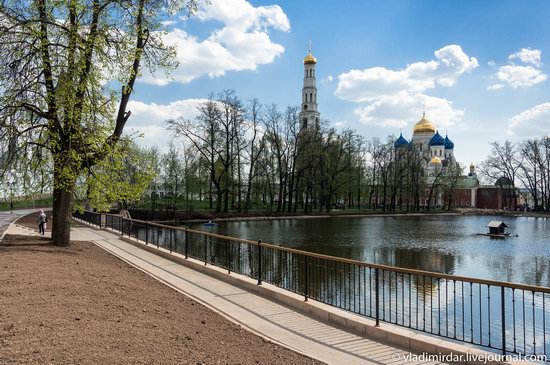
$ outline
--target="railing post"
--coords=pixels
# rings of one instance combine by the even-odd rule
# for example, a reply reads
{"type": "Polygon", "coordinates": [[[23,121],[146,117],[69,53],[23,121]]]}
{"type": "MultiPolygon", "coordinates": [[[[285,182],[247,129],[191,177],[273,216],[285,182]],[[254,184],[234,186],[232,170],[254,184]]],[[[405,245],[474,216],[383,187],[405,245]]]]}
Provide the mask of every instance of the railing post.
{"type": "Polygon", "coordinates": [[[169,232],[169,243],[170,253],[172,253],[172,230],[170,227],[169,232]]]}
{"type": "Polygon", "coordinates": [[[262,283],[262,249],[261,240],[258,240],[258,280],[257,285],[261,285],[262,283]]]}
{"type": "Polygon", "coordinates": [[[121,235],[124,236],[124,220],[121,216],[120,221],[121,231],[121,235]]]}
{"type": "Polygon", "coordinates": [[[305,301],[308,301],[309,288],[308,283],[308,256],[306,255],[304,255],[304,291],[305,301]]]}
{"type": "Polygon", "coordinates": [[[188,243],[189,237],[188,230],[189,229],[185,228],[185,249],[184,247],[185,259],[189,258],[188,257],[188,243]]]}
{"type": "Polygon", "coordinates": [[[204,255],[205,267],[207,264],[207,256],[208,246],[207,248],[208,242],[207,237],[209,237],[205,235],[204,238],[204,255]]]}
{"type": "Polygon", "coordinates": [[[379,322],[379,269],[375,267],[375,311],[376,327],[379,327],[380,323],[379,322]]]}
{"type": "Polygon", "coordinates": [[[501,285],[501,310],[502,340],[502,351],[503,355],[506,355],[506,335],[505,306],[505,287],[501,285]]]}
{"type": "Polygon", "coordinates": [[[231,272],[231,241],[229,240],[227,240],[227,258],[228,266],[227,264],[228,274],[232,273],[231,272]]]}
{"type": "Polygon", "coordinates": [[[147,246],[148,244],[148,234],[149,230],[148,223],[149,222],[145,221],[145,231],[146,229],[145,235],[146,239],[145,241],[147,246]]]}

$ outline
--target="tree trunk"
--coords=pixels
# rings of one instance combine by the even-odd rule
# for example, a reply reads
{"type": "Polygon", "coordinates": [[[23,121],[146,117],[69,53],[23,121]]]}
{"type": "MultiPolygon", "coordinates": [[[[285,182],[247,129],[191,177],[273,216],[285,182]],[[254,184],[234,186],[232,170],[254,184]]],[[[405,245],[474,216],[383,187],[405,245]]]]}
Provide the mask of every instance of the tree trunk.
{"type": "Polygon", "coordinates": [[[53,203],[52,236],[54,243],[58,246],[70,246],[70,223],[72,208],[73,192],[64,190],[59,188],[54,188],[53,195],[53,203]]]}

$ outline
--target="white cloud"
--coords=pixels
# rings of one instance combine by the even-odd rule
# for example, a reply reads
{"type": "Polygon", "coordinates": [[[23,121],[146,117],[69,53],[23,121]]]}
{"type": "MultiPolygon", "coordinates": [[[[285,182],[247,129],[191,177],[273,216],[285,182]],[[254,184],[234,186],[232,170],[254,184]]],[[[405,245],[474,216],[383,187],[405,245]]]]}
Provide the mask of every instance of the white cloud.
{"type": "Polygon", "coordinates": [[[515,89],[518,88],[526,88],[543,82],[547,79],[547,75],[535,67],[539,67],[542,66],[541,59],[541,52],[539,49],[523,48],[518,52],[509,55],[508,59],[510,60],[509,64],[499,67],[497,72],[492,77],[498,79],[497,83],[489,86],[487,90],[497,90],[507,86],[515,89]],[[517,65],[510,61],[517,59],[528,65],[517,65]]]}
{"type": "Polygon", "coordinates": [[[333,123],[333,126],[338,129],[340,129],[346,126],[349,123],[345,120],[341,121],[338,121],[333,123]]]}
{"type": "Polygon", "coordinates": [[[345,100],[357,102],[374,101],[403,91],[412,92],[420,92],[440,86],[453,86],[461,75],[478,67],[477,58],[467,56],[459,45],[448,45],[434,52],[436,59],[426,62],[419,62],[408,65],[405,69],[397,70],[392,70],[382,67],[377,67],[361,70],[352,70],[338,76],[338,84],[335,95],[345,100]]]}
{"type": "Polygon", "coordinates": [[[321,80],[321,83],[324,84],[329,83],[333,81],[333,76],[330,75],[325,78],[321,80]]]}
{"type": "Polygon", "coordinates": [[[247,0],[212,0],[199,11],[196,18],[202,21],[214,20],[222,23],[221,27],[212,31],[206,39],[201,40],[179,28],[174,28],[165,35],[164,42],[168,45],[173,45],[177,47],[177,56],[180,66],[170,74],[170,78],[145,73],[139,81],[160,85],[165,85],[171,81],[186,83],[205,75],[212,77],[222,76],[228,71],[256,70],[259,65],[271,63],[284,52],[284,47],[272,41],[269,35],[269,29],[285,31],[290,31],[290,24],[287,16],[278,5],[253,7],[247,0]]]}
{"type": "Polygon", "coordinates": [[[425,62],[418,62],[407,65],[405,69],[393,70],[382,67],[377,67],[361,70],[352,70],[338,76],[338,86],[334,94],[342,99],[358,103],[368,103],[368,105],[358,108],[354,112],[362,123],[386,127],[403,127],[410,123],[417,122],[422,114],[422,105],[426,106],[428,116],[433,122],[442,127],[446,127],[458,123],[462,118],[464,114],[463,110],[454,109],[452,102],[446,99],[427,95],[423,93],[438,86],[449,87],[455,85],[460,76],[478,67],[477,59],[464,53],[460,45],[448,45],[434,52],[435,59],[425,62]]]}
{"type": "Polygon", "coordinates": [[[227,26],[233,28],[261,30],[265,30],[269,27],[286,31],[290,31],[290,24],[286,15],[279,5],[253,7],[247,0],[211,0],[208,4],[204,4],[197,15],[200,20],[217,20],[222,22],[227,26]]]}
{"type": "Polygon", "coordinates": [[[427,117],[440,129],[447,128],[461,121],[464,114],[464,110],[457,110],[453,108],[452,102],[444,98],[430,96],[419,93],[415,93],[401,92],[391,97],[383,98],[376,101],[365,107],[355,109],[354,113],[358,116],[360,121],[366,124],[374,125],[384,127],[393,127],[402,128],[406,126],[410,123],[416,123],[422,114],[422,107],[424,104],[427,111],[427,117]]]}
{"type": "Polygon", "coordinates": [[[505,84],[513,88],[523,88],[532,86],[545,81],[547,79],[547,75],[536,69],[531,66],[525,66],[507,65],[505,66],[501,66],[496,74],[496,76],[500,82],[505,84]]]}
{"type": "Polygon", "coordinates": [[[498,84],[495,84],[488,86],[487,90],[498,90],[503,88],[505,86],[502,84],[496,83],[498,84]]]}
{"type": "Polygon", "coordinates": [[[132,114],[127,124],[127,129],[130,134],[134,133],[143,134],[143,138],[136,140],[140,144],[150,146],[157,146],[162,149],[166,147],[171,137],[170,132],[166,130],[166,120],[173,119],[180,117],[187,119],[192,119],[198,115],[197,106],[206,99],[186,99],[177,101],[167,104],[145,103],[138,101],[129,101],[128,108],[132,114]]]}
{"type": "Polygon", "coordinates": [[[508,60],[518,59],[522,62],[527,64],[531,64],[538,67],[542,66],[541,59],[541,49],[533,49],[529,48],[522,48],[520,51],[510,55],[508,60]]]}
{"type": "Polygon", "coordinates": [[[508,135],[515,135],[519,137],[528,138],[538,137],[550,134],[550,102],[546,102],[535,106],[516,115],[509,119],[508,130],[508,135]]]}

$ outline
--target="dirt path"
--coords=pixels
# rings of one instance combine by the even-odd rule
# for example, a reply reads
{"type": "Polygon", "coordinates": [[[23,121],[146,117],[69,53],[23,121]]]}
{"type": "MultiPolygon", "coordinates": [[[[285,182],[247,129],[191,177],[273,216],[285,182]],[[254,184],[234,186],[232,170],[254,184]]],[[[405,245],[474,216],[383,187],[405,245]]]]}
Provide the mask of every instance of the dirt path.
{"type": "Polygon", "coordinates": [[[0,364],[49,363],[114,364],[317,364],[318,362],[271,343],[243,329],[187,297],[167,287],[88,242],[76,242],[69,248],[54,247],[45,239],[7,235],[0,245],[0,364]]]}

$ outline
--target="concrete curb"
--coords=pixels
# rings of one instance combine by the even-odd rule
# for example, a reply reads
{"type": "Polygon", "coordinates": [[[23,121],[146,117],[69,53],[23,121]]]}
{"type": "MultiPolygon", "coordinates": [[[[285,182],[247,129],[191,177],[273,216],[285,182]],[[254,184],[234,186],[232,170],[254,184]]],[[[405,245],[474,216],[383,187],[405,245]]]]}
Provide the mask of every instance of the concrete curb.
{"type": "MultiPolygon", "coordinates": [[[[217,279],[257,294],[265,298],[284,305],[311,317],[339,327],[347,331],[376,341],[395,346],[414,353],[423,353],[460,356],[470,359],[472,358],[481,360],[470,360],[465,364],[512,364],[511,362],[493,361],[486,361],[482,359],[490,359],[499,354],[432,336],[387,323],[382,323],[377,328],[374,320],[339,309],[313,300],[304,301],[304,297],[277,287],[267,283],[257,284],[257,280],[235,273],[228,274],[226,269],[219,268],[191,258],[186,259],[183,255],[150,245],[145,244],[132,238],[122,236],[117,231],[105,230],[119,236],[121,240],[171,261],[217,279]]],[[[79,222],[97,229],[85,222],[79,222]]]]}

